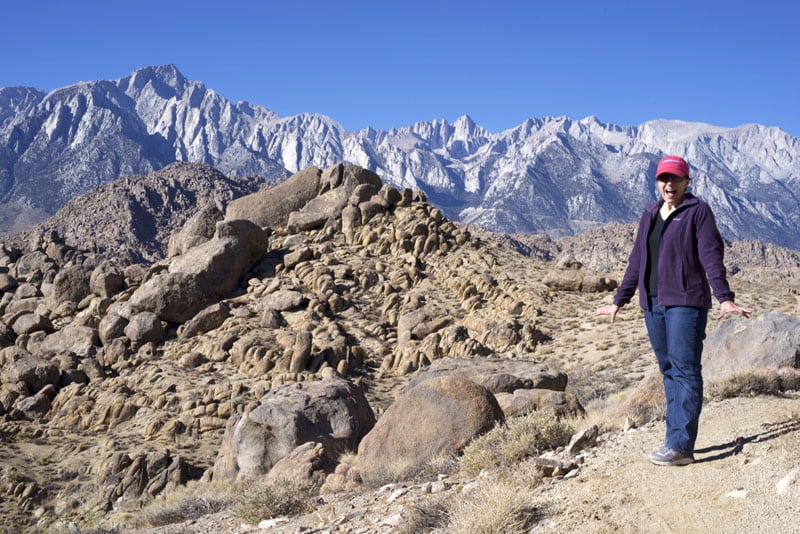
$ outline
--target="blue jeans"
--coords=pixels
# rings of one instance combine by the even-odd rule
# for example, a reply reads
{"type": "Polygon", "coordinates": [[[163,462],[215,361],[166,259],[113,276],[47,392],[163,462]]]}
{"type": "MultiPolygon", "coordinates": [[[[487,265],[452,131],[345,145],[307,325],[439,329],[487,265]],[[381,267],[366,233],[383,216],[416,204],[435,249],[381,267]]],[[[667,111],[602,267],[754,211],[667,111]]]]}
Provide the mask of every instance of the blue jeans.
{"type": "Polygon", "coordinates": [[[645,322],[651,344],[656,356],[662,376],[667,405],[666,414],[666,430],[665,445],[684,454],[692,454],[694,450],[703,399],[703,382],[701,370],[701,360],[708,310],[704,308],[673,306],[667,307],[659,306],[656,297],[650,297],[650,310],[645,310],[645,322]]]}

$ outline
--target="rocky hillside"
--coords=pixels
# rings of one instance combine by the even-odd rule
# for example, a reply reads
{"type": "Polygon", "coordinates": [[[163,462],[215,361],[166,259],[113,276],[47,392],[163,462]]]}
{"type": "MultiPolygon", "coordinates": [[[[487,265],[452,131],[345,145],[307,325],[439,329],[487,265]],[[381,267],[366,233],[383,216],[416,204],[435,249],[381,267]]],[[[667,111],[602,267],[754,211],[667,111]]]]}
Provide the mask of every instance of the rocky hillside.
{"type": "Polygon", "coordinates": [[[266,185],[261,178],[251,175],[233,180],[209,166],[187,163],[176,163],[148,175],[126,177],[100,186],[71,200],[53,216],[29,230],[8,236],[6,242],[15,244],[19,247],[34,246],[48,235],[57,235],[66,245],[83,250],[90,250],[129,262],[155,261],[166,256],[170,236],[182,227],[186,220],[200,208],[211,206],[223,211],[231,200],[256,191],[266,185]]]}
{"type": "MultiPolygon", "coordinates": [[[[308,168],[286,183],[305,206],[287,213],[285,191],[278,187],[237,199],[226,210],[263,213],[270,224],[223,218],[219,209],[200,210],[173,237],[170,258],[151,264],[128,264],[113,257],[71,248],[50,231],[30,250],[5,249],[4,262],[0,404],[3,414],[2,434],[13,454],[4,458],[4,490],[16,497],[0,505],[7,524],[32,524],[35,512],[51,520],[76,514],[101,514],[134,506],[197,477],[236,477],[237,468],[217,467],[226,427],[237,417],[256,408],[267,393],[283,391],[281,384],[313,384],[323,378],[343,377],[337,395],[371,394],[359,407],[367,415],[349,444],[354,447],[393,398],[392,383],[438,358],[488,354],[525,357],[546,337],[536,323],[537,311],[548,299],[544,285],[521,288],[510,277],[497,278],[477,243],[414,192],[383,186],[377,176],[361,169],[338,165],[323,172],[308,168]],[[41,437],[52,454],[32,471],[24,460],[41,437]]],[[[285,436],[276,450],[301,444],[297,436],[285,436]]],[[[331,442],[325,453],[333,458],[343,445],[331,442]]]]}
{"type": "MultiPolygon", "coordinates": [[[[620,279],[626,267],[635,237],[637,223],[624,224],[608,223],[573,236],[552,239],[545,235],[493,233],[475,225],[466,226],[474,234],[486,240],[514,250],[525,256],[547,261],[569,258],[595,272],[612,274],[620,279]]],[[[782,279],[800,280],[800,251],[758,241],[740,240],[726,243],[725,262],[729,273],[738,274],[741,279],[752,281],[778,275],[777,284],[782,279]]]]}
{"type": "MultiPolygon", "coordinates": [[[[142,524],[141,506],[167,501],[190,485],[232,484],[229,494],[241,493],[253,480],[296,479],[343,503],[364,489],[452,470],[452,463],[469,443],[502,421],[538,411],[552,419],[581,416],[590,405],[641,384],[653,367],[635,308],[624,309],[615,331],[589,317],[617,285],[610,274],[580,266],[569,254],[548,261],[537,256],[564,253],[546,237],[523,245],[519,239],[482,237],[449,220],[418,191],[393,188],[367,169],[341,164],[323,169],[307,168],[275,186],[230,200],[236,191],[196,188],[205,195],[221,194],[224,211],[215,203],[197,210],[168,238],[165,258],[133,264],[115,255],[116,248],[88,251],[69,244],[55,231],[43,232],[24,249],[5,244],[0,257],[0,437],[4,452],[0,460],[0,524],[5,530],[90,528],[117,529],[142,524]],[[539,251],[526,257],[508,245],[539,251]]],[[[745,289],[739,302],[781,312],[787,316],[772,323],[791,330],[800,313],[795,281],[783,274],[784,288],[753,284],[745,289]]],[[[134,196],[151,208],[177,191],[183,166],[130,182],[134,196]]],[[[537,468],[557,478],[578,469],[581,451],[599,437],[592,433],[560,452],[537,450],[537,468]]],[[[435,493],[463,488],[470,481],[453,478],[436,486],[435,493]]],[[[330,528],[348,514],[331,508],[330,528]]]]}

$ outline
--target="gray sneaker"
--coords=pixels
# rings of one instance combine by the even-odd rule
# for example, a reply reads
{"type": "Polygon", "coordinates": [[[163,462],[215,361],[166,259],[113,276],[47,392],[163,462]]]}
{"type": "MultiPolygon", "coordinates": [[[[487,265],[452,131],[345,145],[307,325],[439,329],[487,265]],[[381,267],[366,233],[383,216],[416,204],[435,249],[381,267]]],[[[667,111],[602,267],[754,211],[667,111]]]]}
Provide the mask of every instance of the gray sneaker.
{"type": "Polygon", "coordinates": [[[680,466],[687,465],[693,462],[694,458],[691,454],[687,455],[668,447],[664,446],[648,455],[648,459],[654,464],[662,466],[680,466]]]}

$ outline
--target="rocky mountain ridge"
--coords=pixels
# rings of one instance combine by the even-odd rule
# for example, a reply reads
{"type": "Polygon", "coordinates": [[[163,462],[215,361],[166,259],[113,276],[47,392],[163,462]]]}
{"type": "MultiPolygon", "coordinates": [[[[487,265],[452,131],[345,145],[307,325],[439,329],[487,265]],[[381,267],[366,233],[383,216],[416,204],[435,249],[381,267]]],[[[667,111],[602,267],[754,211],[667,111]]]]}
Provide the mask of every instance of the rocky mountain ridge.
{"type": "Polygon", "coordinates": [[[800,140],[777,129],[754,125],[726,128],[676,121],[654,120],[632,128],[601,123],[592,116],[576,121],[563,117],[533,119],[501,133],[489,133],[465,115],[452,123],[436,120],[381,132],[370,128],[350,133],[329,117],[307,114],[282,118],[265,108],[245,102],[232,103],[199,82],[187,80],[173,65],[144,68],[118,80],[82,83],[45,93],[29,88],[0,88],[0,199],[5,230],[19,230],[51,214],[76,195],[121,176],[144,175],[178,161],[208,164],[233,177],[255,174],[272,183],[311,164],[322,168],[343,161],[370,169],[397,187],[419,189],[452,220],[476,224],[496,231],[546,234],[556,237],[570,235],[607,222],[627,223],[636,219],[643,205],[654,198],[652,177],[658,160],[665,152],[684,155],[692,166],[694,192],[711,203],[726,238],[758,240],[796,249],[800,232],[800,201],[794,191],[800,190],[800,140]]]}

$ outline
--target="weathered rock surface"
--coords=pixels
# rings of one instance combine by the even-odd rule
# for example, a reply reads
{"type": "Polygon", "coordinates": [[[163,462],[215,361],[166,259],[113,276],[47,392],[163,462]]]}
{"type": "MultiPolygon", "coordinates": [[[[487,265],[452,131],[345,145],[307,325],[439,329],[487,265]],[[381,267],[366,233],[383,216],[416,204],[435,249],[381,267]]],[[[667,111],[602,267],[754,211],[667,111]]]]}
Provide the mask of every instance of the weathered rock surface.
{"type": "Polygon", "coordinates": [[[267,189],[238,198],[229,204],[225,213],[225,218],[229,220],[244,219],[252,222],[259,226],[273,228],[286,226],[290,214],[300,209],[317,196],[320,189],[321,170],[315,167],[309,167],[301,171],[267,189]]]}
{"type": "Polygon", "coordinates": [[[147,281],[130,296],[132,305],[142,310],[151,311],[167,322],[181,323],[189,319],[205,307],[226,296],[236,288],[241,278],[254,264],[262,259],[268,248],[268,233],[247,220],[219,221],[213,239],[204,242],[175,257],[170,263],[166,272],[157,274],[147,281]]]}
{"type": "Polygon", "coordinates": [[[519,389],[509,393],[497,393],[495,396],[506,417],[520,416],[533,411],[545,411],[551,413],[558,418],[570,416],[576,416],[584,414],[585,410],[575,395],[569,392],[540,389],[519,389]]]}
{"type": "Polygon", "coordinates": [[[216,232],[216,226],[219,221],[223,220],[224,215],[220,209],[214,204],[209,204],[190,217],[179,231],[171,235],[168,244],[167,253],[167,257],[172,257],[178,255],[183,254],[193,247],[201,244],[213,238],[216,232]]]}
{"type": "Polygon", "coordinates": [[[492,358],[471,359],[465,360],[446,358],[434,362],[423,372],[409,382],[405,389],[413,387],[430,378],[445,375],[456,375],[463,376],[495,393],[510,393],[523,389],[543,389],[557,391],[565,391],[568,381],[566,373],[535,361],[507,360],[492,358]]]}
{"type": "Polygon", "coordinates": [[[157,261],[166,257],[169,240],[199,208],[209,205],[220,205],[222,211],[232,199],[255,192],[266,185],[263,179],[251,174],[231,179],[212,167],[179,161],[150,174],[124,177],[100,186],[69,201],[53,216],[32,229],[10,239],[17,245],[43,239],[51,232],[60,236],[61,243],[80,250],[92,249],[130,262],[157,261]]]}
{"type": "Polygon", "coordinates": [[[575,395],[566,391],[568,379],[565,373],[532,361],[512,360],[502,360],[494,358],[468,359],[464,360],[445,358],[435,361],[406,385],[405,391],[433,377],[450,376],[463,377],[486,388],[493,393],[505,417],[521,416],[532,411],[542,410],[551,413],[557,417],[578,415],[586,412],[575,395]]]}
{"type": "Polygon", "coordinates": [[[327,476],[335,470],[337,464],[326,452],[322,444],[309,441],[300,445],[274,465],[265,476],[264,480],[268,482],[275,482],[287,480],[303,484],[309,484],[319,487],[323,485],[327,476]]]}
{"type": "Polygon", "coordinates": [[[618,282],[608,277],[584,273],[579,270],[570,268],[558,270],[550,270],[542,281],[547,286],[558,290],[567,291],[581,291],[589,293],[604,292],[614,290],[618,286],[618,282]]]}
{"type": "Polygon", "coordinates": [[[319,459],[315,464],[334,466],[343,452],[355,450],[362,437],[375,425],[375,417],[363,393],[349,382],[338,378],[332,378],[327,380],[289,384],[271,390],[254,410],[241,416],[234,416],[229,423],[214,468],[213,477],[224,479],[251,480],[269,472],[274,465],[291,454],[298,446],[308,443],[317,443],[323,448],[326,460],[319,459]]]}
{"type": "Polygon", "coordinates": [[[724,321],[708,335],[704,345],[703,374],[706,379],[718,379],[743,370],[770,367],[783,367],[800,368],[800,318],[777,312],[770,312],[754,317],[748,321],[724,321]]]}
{"type": "Polygon", "coordinates": [[[358,447],[358,467],[362,478],[377,480],[386,477],[402,479],[416,474],[430,464],[440,464],[455,457],[471,440],[492,428],[504,419],[502,411],[490,391],[462,376],[454,375],[444,375],[430,378],[405,391],[383,415],[370,433],[365,436],[358,447]]]}
{"type": "Polygon", "coordinates": [[[8,352],[4,350],[3,358],[5,361],[2,376],[3,384],[19,385],[28,395],[33,395],[39,392],[47,386],[54,386],[58,384],[59,374],[58,367],[47,359],[28,354],[23,351],[8,352]]]}

